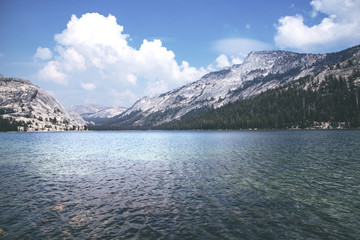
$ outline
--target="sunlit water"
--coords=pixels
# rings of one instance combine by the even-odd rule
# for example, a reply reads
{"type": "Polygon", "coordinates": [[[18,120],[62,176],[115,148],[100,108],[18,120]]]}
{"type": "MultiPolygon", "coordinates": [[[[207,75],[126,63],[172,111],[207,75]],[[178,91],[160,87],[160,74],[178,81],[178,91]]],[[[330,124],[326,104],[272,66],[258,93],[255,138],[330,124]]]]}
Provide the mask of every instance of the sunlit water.
{"type": "Polygon", "coordinates": [[[116,132],[18,133],[0,133],[0,230],[0,238],[9,239],[210,239],[360,239],[360,131],[154,131],[120,131],[116,132]]]}

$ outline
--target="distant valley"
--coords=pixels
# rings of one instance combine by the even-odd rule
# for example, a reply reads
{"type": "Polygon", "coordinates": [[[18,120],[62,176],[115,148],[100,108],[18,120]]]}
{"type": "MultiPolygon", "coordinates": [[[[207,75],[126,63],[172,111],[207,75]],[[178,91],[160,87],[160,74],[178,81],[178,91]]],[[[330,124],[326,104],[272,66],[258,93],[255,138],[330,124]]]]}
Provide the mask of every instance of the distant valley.
{"type": "Polygon", "coordinates": [[[87,124],[95,125],[104,123],[106,120],[112,118],[121,114],[125,111],[127,110],[127,108],[121,107],[117,107],[105,106],[93,104],[89,104],[85,105],[73,105],[66,109],[75,117],[79,116],[83,119],[89,123],[87,124]]]}

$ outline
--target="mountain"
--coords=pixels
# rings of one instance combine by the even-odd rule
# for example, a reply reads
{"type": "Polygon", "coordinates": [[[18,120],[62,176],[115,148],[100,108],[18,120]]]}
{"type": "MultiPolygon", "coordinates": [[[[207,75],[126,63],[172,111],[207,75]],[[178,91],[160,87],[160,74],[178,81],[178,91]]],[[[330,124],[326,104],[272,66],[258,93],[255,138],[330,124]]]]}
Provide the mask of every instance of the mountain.
{"type": "Polygon", "coordinates": [[[339,52],[326,54],[305,54],[282,51],[263,51],[251,52],[242,63],[207,74],[197,81],[191,83],[163,94],[141,98],[130,109],[105,107],[96,105],[72,106],[69,113],[52,97],[40,88],[23,79],[0,77],[0,130],[50,131],[55,130],[81,130],[86,127],[83,118],[92,123],[94,129],[219,129],[276,128],[309,128],[318,126],[322,128],[333,127],[338,128],[347,127],[356,128],[360,127],[360,112],[359,108],[360,84],[360,45],[339,52]]]}
{"type": "Polygon", "coordinates": [[[121,114],[125,111],[127,110],[127,108],[121,107],[115,107],[105,106],[92,104],[88,104],[86,105],[73,105],[68,108],[68,110],[73,117],[78,117],[82,118],[88,122],[88,124],[94,125],[103,124],[109,121],[109,119],[121,114]]]}
{"type": "Polygon", "coordinates": [[[108,108],[100,105],[90,104],[86,104],[88,105],[73,105],[67,108],[67,109],[69,112],[73,112],[78,114],[81,116],[87,116],[87,115],[95,113],[102,110],[108,108]]]}
{"type": "Polygon", "coordinates": [[[325,75],[323,70],[316,78],[307,76],[278,88],[269,90],[256,96],[231,103],[219,108],[200,112],[169,122],[153,127],[153,129],[201,129],[205,130],[214,129],[311,129],[333,129],[356,128],[360,127],[360,72],[359,67],[350,69],[341,64],[333,69],[325,75]],[[341,72],[341,76],[336,74],[341,72]]]}
{"type": "Polygon", "coordinates": [[[74,112],[79,114],[79,115],[85,119],[102,118],[111,118],[120,114],[124,112],[128,108],[121,107],[117,107],[105,106],[92,104],[89,104],[85,105],[73,105],[68,108],[68,111],[73,113],[74,112]]]}
{"type": "Polygon", "coordinates": [[[56,101],[52,96],[26,79],[16,78],[8,78],[0,75],[0,131],[54,131],[77,130],[84,130],[86,127],[86,123],[82,118],[74,119],[63,106],[56,101]]]}
{"type": "MultiPolygon", "coordinates": [[[[357,60],[359,55],[360,45],[337,53],[321,54],[303,54],[284,51],[263,51],[251,52],[242,63],[222,70],[210,73],[204,76],[199,80],[163,94],[145,97],[139,100],[130,108],[114,119],[110,124],[115,128],[145,128],[159,126],[189,116],[213,109],[217,109],[226,105],[234,102],[251,98],[269,90],[279,88],[296,81],[305,77],[316,78],[320,81],[324,79],[334,67],[335,64],[347,64],[347,61],[355,61],[355,65],[359,67],[357,60]]],[[[338,75],[351,74],[339,71],[338,75]]]]}

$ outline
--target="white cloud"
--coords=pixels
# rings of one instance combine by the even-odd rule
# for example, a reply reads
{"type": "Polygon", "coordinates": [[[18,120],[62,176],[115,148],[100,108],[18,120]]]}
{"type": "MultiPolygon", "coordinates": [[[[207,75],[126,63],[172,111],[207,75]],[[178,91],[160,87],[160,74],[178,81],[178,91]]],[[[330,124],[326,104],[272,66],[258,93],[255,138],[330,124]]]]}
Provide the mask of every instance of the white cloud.
{"type": "Polygon", "coordinates": [[[232,61],[232,64],[240,64],[244,61],[238,57],[231,56],[233,57],[231,57],[232,61]]]}
{"type": "MultiPolygon", "coordinates": [[[[67,28],[59,34],[55,35],[56,46],[53,60],[48,62],[39,72],[39,77],[53,81],[57,83],[63,83],[67,82],[74,86],[80,86],[86,89],[93,88],[88,85],[82,85],[83,81],[90,82],[96,85],[97,90],[113,89],[119,92],[136,91],[130,88],[135,85],[138,87],[136,94],[138,98],[149,92],[154,93],[159,93],[198,79],[208,72],[203,68],[199,68],[191,67],[187,62],[183,61],[180,66],[175,59],[175,54],[162,45],[161,41],[156,39],[151,41],[144,40],[138,50],[128,45],[129,40],[129,36],[123,33],[124,27],[117,24],[115,16],[110,15],[106,17],[97,13],[87,13],[78,18],[74,14],[67,25],[67,28]]],[[[130,101],[125,105],[131,105],[130,101]]]]}
{"type": "Polygon", "coordinates": [[[230,62],[228,60],[227,56],[225,54],[221,54],[220,56],[216,58],[217,67],[222,68],[230,66],[230,62]]]}
{"type": "Polygon", "coordinates": [[[315,15],[319,12],[321,12],[329,16],[333,16],[337,18],[341,21],[347,21],[351,22],[358,19],[359,15],[360,7],[360,1],[356,0],[314,0],[309,3],[313,6],[313,10],[315,15]]]}
{"type": "Polygon", "coordinates": [[[185,82],[189,82],[200,79],[203,75],[205,75],[208,71],[203,68],[203,67],[198,69],[194,67],[191,67],[189,63],[186,61],[182,61],[182,63],[180,67],[180,70],[183,74],[183,76],[179,76],[177,81],[178,81],[180,85],[183,77],[184,77],[185,82]]]}
{"type": "Polygon", "coordinates": [[[221,68],[228,67],[235,64],[241,64],[246,56],[252,51],[268,50],[273,49],[271,45],[257,40],[245,38],[228,38],[226,39],[222,39],[214,42],[212,48],[212,49],[220,54],[216,59],[214,63],[209,65],[207,68],[208,71],[215,71],[221,68]]]}
{"type": "Polygon", "coordinates": [[[60,71],[59,70],[58,63],[54,61],[49,61],[46,66],[39,71],[38,74],[39,78],[42,79],[46,81],[52,81],[59,84],[66,85],[68,84],[67,75],[60,71]]]}
{"type": "Polygon", "coordinates": [[[249,52],[254,51],[266,50],[270,50],[272,47],[271,45],[257,40],[245,38],[229,38],[220,40],[214,42],[213,46],[213,50],[214,50],[222,54],[223,54],[240,57],[242,58],[246,57],[249,52]]]}
{"type": "Polygon", "coordinates": [[[279,19],[279,24],[277,27],[277,33],[274,39],[277,46],[281,48],[292,48],[304,51],[311,51],[324,49],[329,47],[333,47],[337,46],[346,47],[359,44],[360,40],[360,0],[314,0],[310,3],[313,7],[313,17],[321,13],[326,15],[319,24],[311,26],[305,25],[303,15],[290,16],[286,16],[279,19]]]}
{"type": "Polygon", "coordinates": [[[64,71],[69,72],[79,70],[84,70],[86,69],[85,58],[80,54],[73,48],[70,48],[64,49],[60,47],[59,46],[58,51],[61,52],[61,59],[58,58],[58,62],[61,62],[63,67],[64,71]]]}
{"type": "Polygon", "coordinates": [[[81,83],[81,87],[86,90],[91,91],[95,90],[96,89],[96,85],[93,83],[81,83]]]}
{"type": "Polygon", "coordinates": [[[48,60],[52,58],[52,53],[50,49],[48,48],[46,48],[38,47],[34,56],[35,61],[38,60],[48,60]]]}

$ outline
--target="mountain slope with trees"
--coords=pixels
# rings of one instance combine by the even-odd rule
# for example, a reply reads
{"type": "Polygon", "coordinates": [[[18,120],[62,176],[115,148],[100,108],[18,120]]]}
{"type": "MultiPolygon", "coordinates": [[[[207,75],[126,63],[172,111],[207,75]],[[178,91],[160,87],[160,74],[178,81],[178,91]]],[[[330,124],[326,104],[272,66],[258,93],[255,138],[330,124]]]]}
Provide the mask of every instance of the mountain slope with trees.
{"type": "MultiPolygon", "coordinates": [[[[203,100],[200,105],[196,101],[188,102],[191,106],[184,104],[167,105],[163,102],[159,103],[164,109],[146,113],[139,109],[130,108],[131,112],[126,112],[118,118],[111,119],[97,129],[250,129],[259,128],[263,129],[278,128],[358,128],[360,120],[359,112],[360,60],[360,45],[337,53],[313,55],[307,55],[275,51],[258,52],[256,57],[252,56],[246,61],[251,61],[251,67],[246,67],[246,73],[238,74],[238,79],[232,72],[230,81],[227,78],[232,70],[240,67],[235,65],[230,69],[208,74],[198,81],[183,87],[161,95],[157,99],[177,99],[181,102],[186,100],[179,99],[179,93],[185,89],[196,89],[197,85],[210,79],[214,84],[208,90],[216,95],[220,92],[218,88],[231,83],[232,88],[228,90],[224,98],[220,97],[216,100],[208,95],[209,101],[203,100]],[[266,61],[261,62],[259,57],[264,54],[268,57],[266,61]],[[250,78],[245,81],[244,76],[250,78]],[[255,64],[260,61],[260,65],[255,64]],[[185,113],[183,109],[187,109],[185,113]]],[[[135,105],[139,104],[140,100],[135,105]]]]}
{"type": "Polygon", "coordinates": [[[199,114],[194,113],[179,120],[168,123],[155,127],[155,129],[265,129],[304,128],[319,128],[323,129],[334,128],[360,128],[360,109],[359,105],[360,87],[360,71],[356,70],[352,75],[347,78],[339,78],[329,75],[318,85],[310,77],[306,77],[278,89],[270,90],[254,97],[229,104],[221,108],[208,110],[199,114]],[[310,87],[305,87],[310,83],[310,87]]]}

